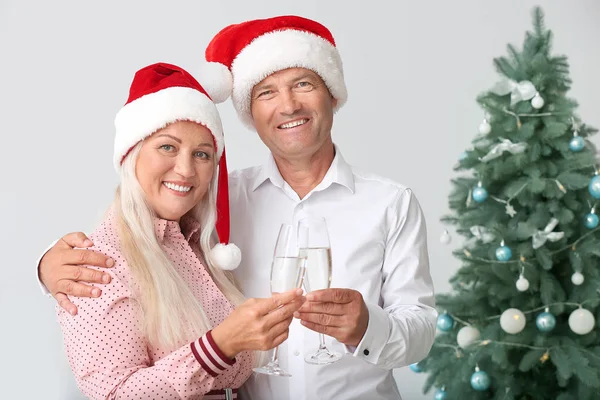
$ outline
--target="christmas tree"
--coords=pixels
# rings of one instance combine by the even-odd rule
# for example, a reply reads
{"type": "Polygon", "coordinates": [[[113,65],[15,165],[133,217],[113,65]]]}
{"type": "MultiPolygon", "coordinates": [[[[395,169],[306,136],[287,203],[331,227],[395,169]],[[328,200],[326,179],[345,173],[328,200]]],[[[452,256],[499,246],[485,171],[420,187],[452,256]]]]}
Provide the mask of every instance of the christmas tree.
{"type": "Polygon", "coordinates": [[[600,398],[600,332],[595,323],[600,319],[600,229],[595,207],[600,205],[600,179],[594,146],[585,139],[597,131],[583,123],[575,113],[577,103],[566,96],[571,84],[567,57],[551,55],[552,32],[545,28],[541,8],[533,10],[533,31],[526,34],[522,51],[508,45],[508,56],[493,60],[501,81],[477,98],[485,116],[471,148],[464,152],[454,169],[460,173],[453,181],[449,202],[451,214],[442,219],[465,239],[453,253],[461,262],[460,268],[451,279],[452,293],[438,296],[438,337],[428,357],[410,368],[429,375],[423,391],[434,390],[434,399],[519,399],[595,400],[600,398]]]}

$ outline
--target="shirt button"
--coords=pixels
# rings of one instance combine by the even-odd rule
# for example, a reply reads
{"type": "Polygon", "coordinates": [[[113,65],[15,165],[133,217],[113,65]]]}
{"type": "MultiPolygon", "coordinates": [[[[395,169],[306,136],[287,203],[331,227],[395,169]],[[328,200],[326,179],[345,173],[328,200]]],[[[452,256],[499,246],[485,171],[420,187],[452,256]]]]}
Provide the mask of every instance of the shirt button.
{"type": "Polygon", "coordinates": [[[293,352],[294,356],[299,356],[299,354],[300,354],[298,350],[296,350],[295,352],[294,350],[294,354],[293,352]]]}
{"type": "Polygon", "coordinates": [[[299,210],[303,210],[304,207],[302,203],[301,202],[298,206],[298,208],[299,210]]]}
{"type": "Polygon", "coordinates": [[[364,355],[367,356],[368,356],[370,352],[369,351],[368,349],[365,349],[363,352],[364,355]]]}

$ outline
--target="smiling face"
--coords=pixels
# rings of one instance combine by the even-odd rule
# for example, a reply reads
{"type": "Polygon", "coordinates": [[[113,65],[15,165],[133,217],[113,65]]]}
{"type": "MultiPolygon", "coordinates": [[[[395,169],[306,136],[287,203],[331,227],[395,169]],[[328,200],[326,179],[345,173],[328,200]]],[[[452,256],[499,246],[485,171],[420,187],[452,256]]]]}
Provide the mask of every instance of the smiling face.
{"type": "Polygon", "coordinates": [[[214,175],[216,162],[213,136],[208,128],[194,122],[184,121],[177,121],[154,133],[143,141],[136,164],[135,173],[148,203],[158,217],[169,220],[177,221],[201,201],[207,192],[214,175]]]}
{"type": "Polygon", "coordinates": [[[290,68],[273,73],[255,86],[252,92],[251,109],[254,125],[260,138],[264,142],[274,155],[287,159],[306,157],[314,154],[326,146],[332,146],[331,131],[333,120],[333,110],[338,102],[331,95],[323,80],[317,74],[310,70],[302,68],[290,68]]]}

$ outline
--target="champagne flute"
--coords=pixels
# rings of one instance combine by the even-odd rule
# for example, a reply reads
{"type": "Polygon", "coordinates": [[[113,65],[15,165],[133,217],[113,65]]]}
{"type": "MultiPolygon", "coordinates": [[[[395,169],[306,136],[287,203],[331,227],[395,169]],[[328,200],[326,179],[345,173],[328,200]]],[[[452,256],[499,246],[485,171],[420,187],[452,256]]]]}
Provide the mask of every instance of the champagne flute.
{"type": "MultiPolygon", "coordinates": [[[[271,271],[270,284],[272,294],[285,292],[302,286],[305,268],[306,257],[299,255],[299,241],[293,225],[289,224],[282,224],[279,233],[275,248],[271,271]]],[[[290,377],[292,375],[280,367],[278,360],[278,346],[274,350],[271,361],[267,365],[253,369],[254,372],[270,375],[290,377]]]]}
{"type": "MultiPolygon", "coordinates": [[[[302,244],[306,243],[306,247],[300,247],[300,255],[306,256],[306,274],[304,282],[304,286],[307,293],[316,290],[327,289],[330,287],[332,275],[332,264],[330,242],[326,222],[324,218],[304,218],[299,221],[299,237],[302,237],[302,244]]],[[[331,364],[341,359],[342,354],[330,350],[326,347],[324,334],[319,333],[320,343],[318,349],[305,355],[305,361],[310,364],[320,365],[331,364]]]]}

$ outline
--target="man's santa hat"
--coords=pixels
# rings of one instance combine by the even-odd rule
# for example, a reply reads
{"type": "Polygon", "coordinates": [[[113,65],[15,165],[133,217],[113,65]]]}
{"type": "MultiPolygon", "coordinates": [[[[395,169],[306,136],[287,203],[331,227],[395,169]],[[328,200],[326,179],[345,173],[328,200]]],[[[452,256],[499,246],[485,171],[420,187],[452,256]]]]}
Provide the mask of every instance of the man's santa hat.
{"type": "Polygon", "coordinates": [[[113,162],[118,173],[121,168],[122,162],[135,145],[155,132],[176,121],[191,121],[202,125],[209,129],[213,136],[218,164],[218,186],[216,199],[217,217],[216,229],[220,243],[213,248],[210,255],[212,261],[221,268],[230,270],[236,268],[241,260],[241,253],[238,247],[229,243],[230,229],[229,199],[228,192],[228,178],[222,124],[218,111],[209,94],[199,82],[185,70],[177,66],[164,63],[157,63],[138,70],[133,79],[126,104],[118,112],[115,119],[116,131],[113,162]]]}
{"type": "Polygon", "coordinates": [[[206,61],[203,76],[212,76],[211,82],[220,83],[213,90],[218,96],[217,102],[222,102],[231,94],[234,106],[241,120],[248,126],[253,127],[250,105],[252,88],[272,73],[288,68],[299,67],[311,70],[321,77],[332,95],[337,101],[335,112],[347,101],[347,91],[344,80],[342,61],[331,33],[326,27],[315,21],[297,16],[280,16],[274,18],[254,20],[228,26],[222,30],[212,39],[205,52],[206,61]]]}

